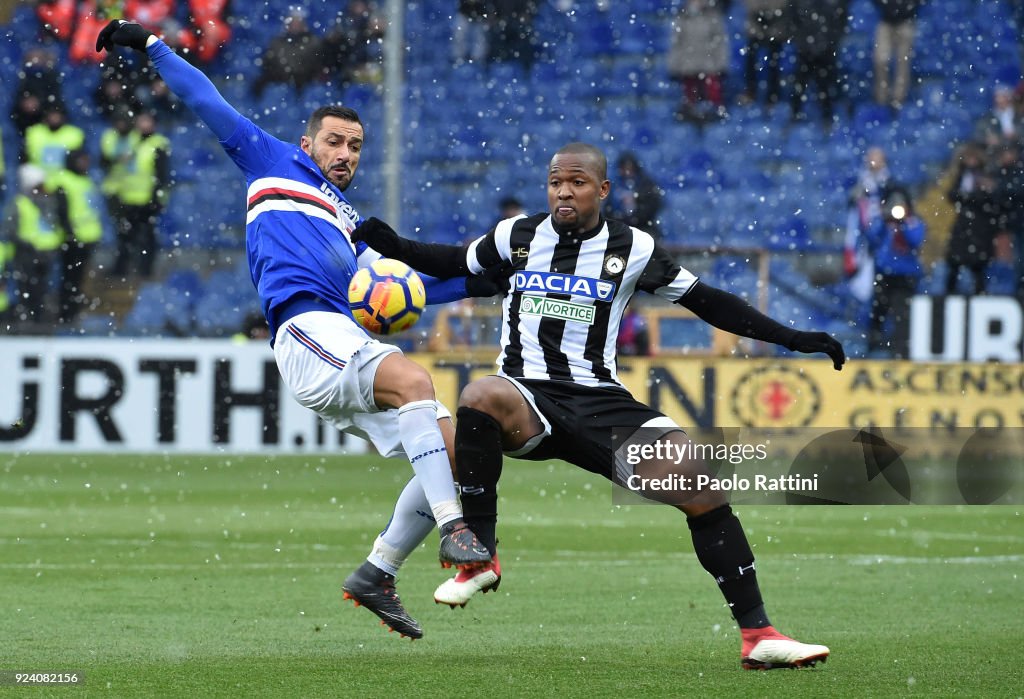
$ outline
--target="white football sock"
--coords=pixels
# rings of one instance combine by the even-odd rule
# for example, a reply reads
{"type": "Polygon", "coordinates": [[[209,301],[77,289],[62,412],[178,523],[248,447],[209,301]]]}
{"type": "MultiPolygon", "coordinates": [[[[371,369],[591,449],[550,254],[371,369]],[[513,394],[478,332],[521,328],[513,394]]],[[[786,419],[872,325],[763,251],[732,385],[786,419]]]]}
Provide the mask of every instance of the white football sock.
{"type": "Polygon", "coordinates": [[[399,496],[391,519],[386,527],[375,540],[372,550],[367,559],[372,565],[394,576],[407,558],[431,532],[436,527],[429,503],[424,495],[418,477],[414,476],[405,487],[399,496]]]}
{"type": "Polygon", "coordinates": [[[402,443],[438,526],[462,517],[462,510],[455,488],[448,455],[437,420],[437,404],[433,399],[408,403],[398,409],[398,424],[402,443]]]}

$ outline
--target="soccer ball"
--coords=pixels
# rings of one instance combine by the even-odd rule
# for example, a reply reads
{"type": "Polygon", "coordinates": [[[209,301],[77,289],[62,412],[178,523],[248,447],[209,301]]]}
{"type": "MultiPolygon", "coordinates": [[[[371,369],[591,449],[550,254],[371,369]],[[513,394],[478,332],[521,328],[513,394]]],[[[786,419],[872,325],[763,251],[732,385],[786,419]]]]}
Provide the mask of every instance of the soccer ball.
{"type": "Polygon", "coordinates": [[[390,335],[404,331],[416,323],[424,309],[426,296],[423,283],[418,274],[405,263],[392,259],[382,258],[373,262],[370,266],[359,269],[350,282],[348,294],[350,307],[356,320],[368,331],[381,335],[390,335]]]}

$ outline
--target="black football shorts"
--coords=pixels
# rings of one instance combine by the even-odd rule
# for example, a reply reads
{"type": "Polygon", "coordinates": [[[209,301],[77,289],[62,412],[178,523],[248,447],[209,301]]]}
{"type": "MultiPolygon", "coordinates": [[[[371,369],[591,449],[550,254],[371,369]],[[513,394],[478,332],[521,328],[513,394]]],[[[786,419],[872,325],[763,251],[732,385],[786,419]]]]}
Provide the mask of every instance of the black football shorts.
{"type": "Polygon", "coordinates": [[[561,459],[613,481],[615,466],[613,439],[617,438],[620,443],[640,428],[660,428],[665,432],[682,430],[677,424],[662,413],[638,401],[626,389],[584,386],[569,382],[502,377],[514,384],[541,419],[545,429],[541,434],[532,438],[520,449],[506,453],[517,458],[538,461],[552,459],[561,459]]]}

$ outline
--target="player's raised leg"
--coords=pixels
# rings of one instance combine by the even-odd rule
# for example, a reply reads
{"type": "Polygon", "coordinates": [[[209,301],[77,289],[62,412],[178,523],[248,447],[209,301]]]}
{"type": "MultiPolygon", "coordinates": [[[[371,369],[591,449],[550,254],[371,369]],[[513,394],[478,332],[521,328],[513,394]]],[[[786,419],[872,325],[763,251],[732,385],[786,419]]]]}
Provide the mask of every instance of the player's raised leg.
{"type": "MultiPolygon", "coordinates": [[[[696,493],[665,491],[640,492],[644,497],[674,505],[686,515],[695,552],[700,563],[716,581],[742,633],[741,664],[744,669],[772,669],[811,666],[825,661],[831,651],[826,646],[802,643],[779,633],[771,624],[766,612],[757,580],[753,553],[742,527],[723,493],[706,489],[696,493]]],[[[684,459],[680,462],[649,460],[636,465],[636,473],[643,479],[659,480],[671,475],[689,479],[681,482],[697,483],[697,475],[713,475],[702,460],[684,459]]],[[[685,453],[684,447],[691,440],[681,431],[673,431],[660,436],[659,441],[670,443],[676,448],[666,453],[685,453]]]]}
{"type": "Polygon", "coordinates": [[[473,568],[490,563],[491,555],[466,525],[455,487],[447,450],[438,422],[437,408],[432,382],[426,370],[397,352],[384,357],[380,362],[374,378],[373,395],[378,408],[397,408],[399,432],[403,447],[413,467],[441,534],[439,558],[444,567],[473,568]]]}
{"type": "Polygon", "coordinates": [[[543,436],[545,428],[540,418],[512,383],[503,378],[491,376],[469,383],[460,397],[455,438],[456,464],[466,522],[493,556],[492,563],[477,570],[463,571],[440,585],[435,592],[435,602],[463,607],[476,592],[487,592],[498,588],[501,578],[501,569],[496,550],[497,484],[501,474],[503,451],[515,451],[524,447],[532,439],[543,436]]]}

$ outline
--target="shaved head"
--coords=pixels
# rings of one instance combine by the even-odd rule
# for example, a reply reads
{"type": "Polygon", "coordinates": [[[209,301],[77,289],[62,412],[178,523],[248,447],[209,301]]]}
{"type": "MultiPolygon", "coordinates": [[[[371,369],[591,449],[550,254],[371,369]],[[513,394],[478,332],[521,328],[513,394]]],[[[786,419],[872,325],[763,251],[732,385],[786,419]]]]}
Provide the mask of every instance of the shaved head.
{"type": "Polygon", "coordinates": [[[555,153],[555,157],[562,155],[570,155],[581,156],[592,168],[591,172],[599,182],[607,179],[607,159],[603,152],[598,148],[589,144],[578,142],[574,142],[565,145],[555,153]]]}

